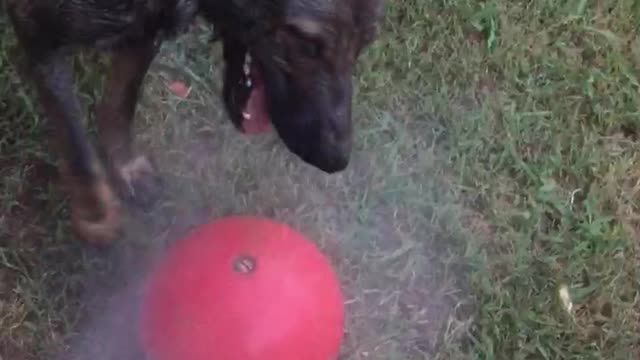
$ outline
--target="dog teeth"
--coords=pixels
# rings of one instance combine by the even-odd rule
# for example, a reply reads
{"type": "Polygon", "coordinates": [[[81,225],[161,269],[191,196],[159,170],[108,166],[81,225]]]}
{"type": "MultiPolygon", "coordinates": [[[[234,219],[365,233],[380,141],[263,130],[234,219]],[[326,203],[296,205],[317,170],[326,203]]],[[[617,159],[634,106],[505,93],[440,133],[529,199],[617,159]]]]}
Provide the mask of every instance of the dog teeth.
{"type": "Polygon", "coordinates": [[[246,78],[245,86],[248,88],[252,88],[251,71],[251,65],[252,59],[250,54],[246,53],[244,62],[243,67],[243,71],[246,78]]]}
{"type": "Polygon", "coordinates": [[[251,118],[251,114],[245,111],[244,112],[243,110],[242,115],[245,120],[250,120],[251,118]]]}
{"type": "Polygon", "coordinates": [[[251,72],[251,65],[252,59],[250,54],[246,52],[245,59],[243,66],[244,74],[247,76],[249,76],[251,72]]]}

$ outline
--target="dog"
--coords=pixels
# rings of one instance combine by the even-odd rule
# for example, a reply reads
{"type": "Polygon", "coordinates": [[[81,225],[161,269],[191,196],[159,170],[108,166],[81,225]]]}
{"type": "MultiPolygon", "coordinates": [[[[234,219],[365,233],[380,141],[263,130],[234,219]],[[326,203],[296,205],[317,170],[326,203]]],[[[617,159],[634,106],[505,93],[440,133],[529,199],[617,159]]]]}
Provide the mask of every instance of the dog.
{"type": "Polygon", "coordinates": [[[348,166],[352,145],[352,78],[354,67],[363,49],[376,39],[384,0],[5,0],[12,25],[25,56],[28,73],[49,124],[54,131],[52,136],[59,161],[59,171],[70,195],[72,227],[78,236],[96,244],[107,244],[120,233],[120,212],[122,200],[144,205],[153,201],[162,189],[154,165],[146,155],[133,151],[131,126],[141,85],[161,43],[184,32],[197,17],[205,18],[223,44],[223,98],[227,115],[238,130],[244,131],[250,122],[270,122],[287,148],[305,162],[327,173],[340,172],[348,166]],[[92,147],[80,122],[83,115],[73,89],[73,72],[70,56],[81,47],[108,51],[112,55],[102,99],[96,109],[96,119],[99,136],[98,147],[92,147]]]}

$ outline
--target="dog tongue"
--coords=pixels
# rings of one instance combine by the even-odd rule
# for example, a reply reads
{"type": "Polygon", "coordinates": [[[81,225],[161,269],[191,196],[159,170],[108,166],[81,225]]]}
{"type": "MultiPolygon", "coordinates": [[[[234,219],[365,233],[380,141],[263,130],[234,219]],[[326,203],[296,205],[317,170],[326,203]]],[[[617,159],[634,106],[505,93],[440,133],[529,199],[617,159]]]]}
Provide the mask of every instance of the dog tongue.
{"type": "Polygon", "coordinates": [[[242,126],[245,133],[250,134],[259,134],[264,133],[270,130],[270,120],[266,110],[265,91],[263,82],[258,76],[254,76],[253,80],[254,84],[248,102],[246,110],[250,115],[250,119],[244,119],[242,126]]]}

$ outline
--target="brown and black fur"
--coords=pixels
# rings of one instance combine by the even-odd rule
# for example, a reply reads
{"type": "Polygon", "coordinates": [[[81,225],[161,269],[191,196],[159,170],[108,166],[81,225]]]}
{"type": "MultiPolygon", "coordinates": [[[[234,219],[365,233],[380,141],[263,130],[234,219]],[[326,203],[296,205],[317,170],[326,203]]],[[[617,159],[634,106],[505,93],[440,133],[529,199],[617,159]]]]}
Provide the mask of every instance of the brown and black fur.
{"type": "Polygon", "coordinates": [[[266,91],[267,107],[274,127],[287,147],[304,161],[330,173],[344,169],[349,161],[352,137],[351,112],[353,67],[362,49],[374,39],[383,0],[6,0],[10,16],[20,43],[25,52],[30,76],[37,90],[40,102],[53,129],[61,170],[70,193],[73,225],[79,235],[92,242],[105,243],[118,234],[120,198],[145,204],[159,192],[159,184],[153,166],[145,155],[136,153],[132,146],[131,124],[141,83],[162,41],[178,34],[200,15],[210,22],[223,43],[225,64],[224,75],[224,98],[227,112],[235,125],[240,127],[242,116],[238,102],[249,96],[236,86],[243,80],[242,66],[247,51],[262,69],[266,91]],[[73,75],[69,57],[74,50],[83,47],[103,49],[113,54],[105,90],[96,114],[99,137],[98,152],[91,146],[80,121],[83,116],[72,86],[73,75]]]}

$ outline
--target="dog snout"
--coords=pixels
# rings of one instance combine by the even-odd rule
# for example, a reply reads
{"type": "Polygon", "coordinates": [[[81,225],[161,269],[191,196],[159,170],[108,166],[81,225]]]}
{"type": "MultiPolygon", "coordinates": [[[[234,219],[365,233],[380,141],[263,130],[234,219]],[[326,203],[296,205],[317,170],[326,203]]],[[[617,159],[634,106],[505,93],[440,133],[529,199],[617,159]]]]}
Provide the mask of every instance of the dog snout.
{"type": "Polygon", "coordinates": [[[321,156],[325,159],[326,165],[324,170],[330,173],[334,173],[345,169],[349,163],[352,145],[352,129],[350,89],[348,85],[340,84],[339,91],[334,90],[334,96],[330,110],[327,116],[327,120],[321,141],[322,145],[321,156]]]}
{"type": "Polygon", "coordinates": [[[329,174],[333,174],[342,171],[346,169],[350,161],[350,153],[343,151],[340,149],[333,149],[330,154],[325,153],[319,161],[316,161],[318,168],[325,172],[329,174]]]}
{"type": "Polygon", "coordinates": [[[344,170],[349,164],[352,146],[350,126],[344,122],[344,117],[339,120],[330,122],[335,125],[330,130],[325,133],[322,140],[323,144],[321,147],[322,169],[330,174],[344,170]]]}

